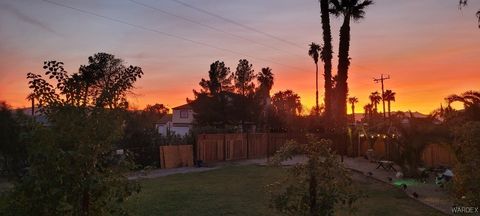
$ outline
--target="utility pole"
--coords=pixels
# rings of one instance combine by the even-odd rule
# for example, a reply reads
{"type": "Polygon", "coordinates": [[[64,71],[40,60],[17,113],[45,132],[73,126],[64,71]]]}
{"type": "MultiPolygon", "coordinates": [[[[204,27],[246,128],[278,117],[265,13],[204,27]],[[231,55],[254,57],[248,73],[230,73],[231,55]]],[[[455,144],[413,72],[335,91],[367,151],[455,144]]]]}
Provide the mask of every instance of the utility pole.
{"type": "Polygon", "coordinates": [[[373,79],[375,83],[379,83],[379,82],[381,83],[382,91],[382,96],[381,94],[382,99],[383,111],[383,116],[385,120],[386,118],[385,108],[384,91],[384,80],[390,79],[390,76],[388,75],[381,74],[381,77],[379,78],[375,78],[373,79]]]}

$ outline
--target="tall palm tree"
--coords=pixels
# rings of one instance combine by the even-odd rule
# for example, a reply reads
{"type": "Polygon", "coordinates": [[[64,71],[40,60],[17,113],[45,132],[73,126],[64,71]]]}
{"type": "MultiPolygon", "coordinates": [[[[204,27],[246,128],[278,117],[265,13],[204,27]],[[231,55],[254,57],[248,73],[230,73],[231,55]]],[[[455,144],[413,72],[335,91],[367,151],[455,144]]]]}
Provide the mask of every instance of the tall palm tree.
{"type": "Polygon", "coordinates": [[[373,109],[374,113],[378,113],[377,105],[379,104],[382,99],[382,97],[381,97],[379,92],[375,91],[377,92],[372,92],[369,97],[369,98],[371,102],[372,107],[373,105],[373,109]]]}
{"type": "Polygon", "coordinates": [[[322,49],[321,46],[313,42],[308,46],[310,47],[308,53],[309,57],[310,55],[314,61],[316,68],[316,109],[315,107],[316,111],[315,112],[317,116],[319,114],[319,110],[318,93],[318,67],[319,51],[320,53],[322,49]]]}
{"type": "Polygon", "coordinates": [[[349,54],[350,40],[350,22],[352,19],[357,21],[365,17],[365,10],[368,6],[373,4],[373,0],[331,0],[333,7],[332,12],[337,16],[342,15],[344,19],[340,31],[338,70],[338,78],[337,83],[335,87],[336,95],[336,102],[338,103],[339,119],[341,120],[346,118],[346,108],[348,89],[347,78],[348,80],[348,73],[350,62],[349,54]]]}
{"type": "Polygon", "coordinates": [[[383,97],[384,100],[387,101],[388,107],[388,115],[390,119],[391,116],[391,101],[395,101],[395,97],[396,93],[391,90],[385,90],[383,97]]]}
{"type": "Polygon", "coordinates": [[[349,98],[348,99],[349,103],[351,104],[352,114],[353,121],[355,124],[355,104],[359,102],[358,98],[356,97],[351,97],[349,98]]]}
{"type": "Polygon", "coordinates": [[[332,55],[333,51],[332,44],[332,38],[330,24],[330,0],[319,0],[320,4],[321,18],[323,34],[323,48],[321,52],[321,58],[324,63],[324,89],[325,87],[324,98],[325,110],[324,112],[327,119],[331,119],[332,111],[332,101],[333,103],[332,88],[333,84],[332,79],[332,55]]]}

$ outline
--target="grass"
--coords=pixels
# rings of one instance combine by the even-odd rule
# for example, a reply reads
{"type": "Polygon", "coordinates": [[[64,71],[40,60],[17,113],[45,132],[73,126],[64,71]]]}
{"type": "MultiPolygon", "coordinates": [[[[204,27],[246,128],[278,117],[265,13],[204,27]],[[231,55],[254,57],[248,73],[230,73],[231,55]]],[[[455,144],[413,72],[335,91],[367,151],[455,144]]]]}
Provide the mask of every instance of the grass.
{"type": "MultiPolygon", "coordinates": [[[[273,182],[284,174],[284,170],[276,168],[252,166],[230,166],[208,172],[179,174],[153,179],[141,180],[142,192],[130,198],[126,204],[126,208],[134,215],[142,216],[153,215],[193,215],[197,216],[220,215],[280,215],[268,207],[268,196],[265,192],[264,186],[273,182]]],[[[356,215],[423,215],[444,215],[408,197],[399,189],[355,174],[354,179],[359,188],[368,196],[357,203],[356,215]]]]}

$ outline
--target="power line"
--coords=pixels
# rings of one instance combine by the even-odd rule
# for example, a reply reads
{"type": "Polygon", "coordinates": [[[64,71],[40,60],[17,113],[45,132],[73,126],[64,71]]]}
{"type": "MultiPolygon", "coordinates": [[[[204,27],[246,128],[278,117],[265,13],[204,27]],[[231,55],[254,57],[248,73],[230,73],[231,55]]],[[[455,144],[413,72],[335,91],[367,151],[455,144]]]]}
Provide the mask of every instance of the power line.
{"type": "MultiPolygon", "coordinates": [[[[267,45],[251,39],[238,35],[232,33],[213,26],[202,23],[192,19],[169,12],[160,8],[149,5],[135,0],[127,0],[133,3],[159,12],[170,16],[184,20],[188,22],[202,26],[211,30],[212,30],[238,38],[243,40],[246,41],[269,48],[274,49],[278,51],[285,52],[285,51],[274,46],[267,45]]],[[[290,53],[286,54],[292,55],[294,55],[290,53]]],[[[299,56],[301,55],[296,55],[299,56]]]]}
{"type": "Polygon", "coordinates": [[[306,48],[295,43],[281,38],[271,34],[254,28],[243,24],[228,18],[222,16],[211,12],[201,8],[191,5],[179,0],[170,0],[176,2],[178,2],[177,3],[195,10],[211,16],[225,21],[243,28],[274,39],[290,45],[293,46],[297,47],[303,50],[306,48]]]}
{"type": "Polygon", "coordinates": [[[85,10],[70,6],[64,4],[49,0],[41,0],[43,1],[57,6],[66,8],[77,11],[82,13],[101,18],[126,25],[140,29],[177,39],[186,41],[204,46],[223,51],[252,58],[284,66],[299,70],[303,70],[299,68],[294,66],[281,63],[266,59],[246,54],[229,49],[220,47],[199,41],[194,40],[184,37],[165,32],[150,28],[141,25],[130,23],[125,21],[110,17],[95,13],[85,10]]]}

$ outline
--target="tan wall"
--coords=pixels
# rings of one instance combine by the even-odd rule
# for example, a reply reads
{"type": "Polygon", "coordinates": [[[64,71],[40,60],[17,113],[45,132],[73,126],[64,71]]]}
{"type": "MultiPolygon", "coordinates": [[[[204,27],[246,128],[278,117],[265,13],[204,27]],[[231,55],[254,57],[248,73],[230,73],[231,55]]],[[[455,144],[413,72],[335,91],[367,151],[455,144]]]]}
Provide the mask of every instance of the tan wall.
{"type": "Polygon", "coordinates": [[[193,110],[189,109],[177,109],[173,110],[172,118],[172,122],[175,123],[192,123],[194,119],[193,116],[193,110]],[[181,118],[181,115],[180,115],[182,111],[184,111],[188,113],[188,118],[181,118]]]}

